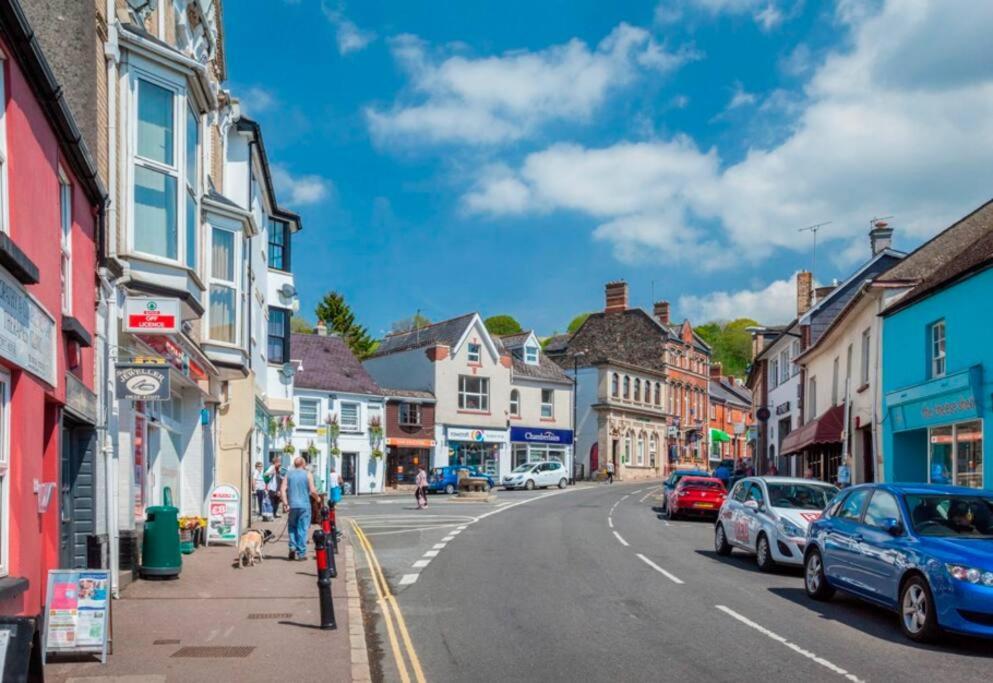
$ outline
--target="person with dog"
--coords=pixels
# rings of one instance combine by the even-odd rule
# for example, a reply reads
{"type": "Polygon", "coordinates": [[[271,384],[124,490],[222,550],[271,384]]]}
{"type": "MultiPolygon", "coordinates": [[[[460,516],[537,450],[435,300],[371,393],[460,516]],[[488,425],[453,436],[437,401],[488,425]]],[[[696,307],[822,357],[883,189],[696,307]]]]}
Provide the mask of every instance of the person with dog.
{"type": "Polygon", "coordinates": [[[263,515],[264,502],[267,496],[267,481],[266,483],[263,467],[263,463],[260,461],[255,463],[253,478],[253,487],[258,507],[258,515],[261,519],[263,515]]]}
{"type": "Polygon", "coordinates": [[[288,511],[289,559],[302,561],[307,559],[307,534],[311,521],[311,500],[319,498],[312,474],[307,470],[305,458],[298,456],[293,460],[293,467],[282,480],[281,497],[284,511],[288,511]]]}

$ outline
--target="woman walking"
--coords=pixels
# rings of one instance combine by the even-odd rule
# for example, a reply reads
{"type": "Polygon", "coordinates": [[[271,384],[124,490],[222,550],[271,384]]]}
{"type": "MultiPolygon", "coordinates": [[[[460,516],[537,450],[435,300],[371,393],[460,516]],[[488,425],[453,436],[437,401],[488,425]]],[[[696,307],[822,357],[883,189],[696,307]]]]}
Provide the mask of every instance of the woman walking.
{"type": "Polygon", "coordinates": [[[426,508],[428,506],[427,501],[427,475],[423,467],[419,467],[417,473],[415,480],[415,487],[416,485],[415,495],[418,509],[426,508]]]}

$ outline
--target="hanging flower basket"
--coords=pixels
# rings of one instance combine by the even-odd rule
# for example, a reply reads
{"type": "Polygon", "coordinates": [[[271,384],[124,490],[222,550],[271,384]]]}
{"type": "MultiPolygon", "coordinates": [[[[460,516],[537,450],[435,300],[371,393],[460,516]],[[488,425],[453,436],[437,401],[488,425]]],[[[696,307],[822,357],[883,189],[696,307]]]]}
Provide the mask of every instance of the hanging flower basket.
{"type": "Polygon", "coordinates": [[[340,456],[341,452],[340,448],[339,448],[335,446],[330,451],[331,455],[335,457],[340,456]]]}
{"type": "Polygon", "coordinates": [[[372,457],[376,459],[381,459],[384,455],[383,451],[377,448],[371,452],[372,457]]]}
{"type": "Polygon", "coordinates": [[[287,454],[292,455],[295,451],[295,447],[291,444],[286,444],[283,449],[283,452],[287,454]]]}

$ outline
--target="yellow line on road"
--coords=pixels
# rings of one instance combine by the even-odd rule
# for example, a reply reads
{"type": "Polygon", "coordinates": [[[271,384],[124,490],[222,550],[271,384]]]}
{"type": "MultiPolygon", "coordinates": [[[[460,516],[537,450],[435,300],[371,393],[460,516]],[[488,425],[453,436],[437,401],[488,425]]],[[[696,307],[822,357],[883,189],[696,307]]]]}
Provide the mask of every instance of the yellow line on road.
{"type": "Polygon", "coordinates": [[[417,683],[425,683],[425,676],[401,611],[386,581],[377,557],[370,542],[356,520],[350,520],[366,555],[375,584],[380,606],[384,614],[394,656],[397,662],[402,680],[407,683],[409,679],[404,661],[397,642],[391,617],[396,620],[396,626],[399,631],[417,683]]]}

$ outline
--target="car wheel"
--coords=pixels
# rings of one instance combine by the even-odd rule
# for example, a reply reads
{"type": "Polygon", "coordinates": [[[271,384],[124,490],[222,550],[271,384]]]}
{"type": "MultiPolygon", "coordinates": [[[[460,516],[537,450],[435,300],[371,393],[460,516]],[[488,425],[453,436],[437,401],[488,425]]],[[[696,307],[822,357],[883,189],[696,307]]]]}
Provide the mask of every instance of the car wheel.
{"type": "Polygon", "coordinates": [[[728,542],[724,528],[722,524],[718,523],[715,528],[715,550],[719,556],[727,556],[731,555],[733,547],[728,542]]]}
{"type": "Polygon", "coordinates": [[[534,490],[535,486],[535,484],[534,480],[530,479],[525,483],[525,489],[530,490],[528,491],[534,490]]]}
{"type": "Polygon", "coordinates": [[[820,551],[815,549],[810,552],[806,557],[804,564],[804,585],[807,596],[815,600],[822,601],[829,600],[835,592],[833,587],[828,583],[824,574],[823,561],[820,551]]]}
{"type": "Polygon", "coordinates": [[[455,488],[453,484],[447,484],[444,489],[446,494],[451,495],[455,493],[455,488]]]}
{"type": "Polygon", "coordinates": [[[912,576],[904,585],[901,592],[900,605],[900,621],[903,632],[907,637],[916,642],[933,642],[939,635],[939,629],[935,612],[934,600],[926,580],[920,576],[912,576]]]}
{"type": "Polygon", "coordinates": [[[561,489],[565,489],[567,486],[567,481],[565,478],[561,478],[558,484],[558,488],[561,489]]]}
{"type": "Polygon", "coordinates": [[[674,510],[668,504],[665,511],[667,520],[672,521],[676,520],[678,517],[678,512],[672,511],[674,510]]]}
{"type": "Polygon", "coordinates": [[[765,534],[760,534],[757,541],[756,550],[756,562],[760,570],[764,572],[771,572],[775,567],[775,562],[772,557],[768,539],[765,534]]]}

